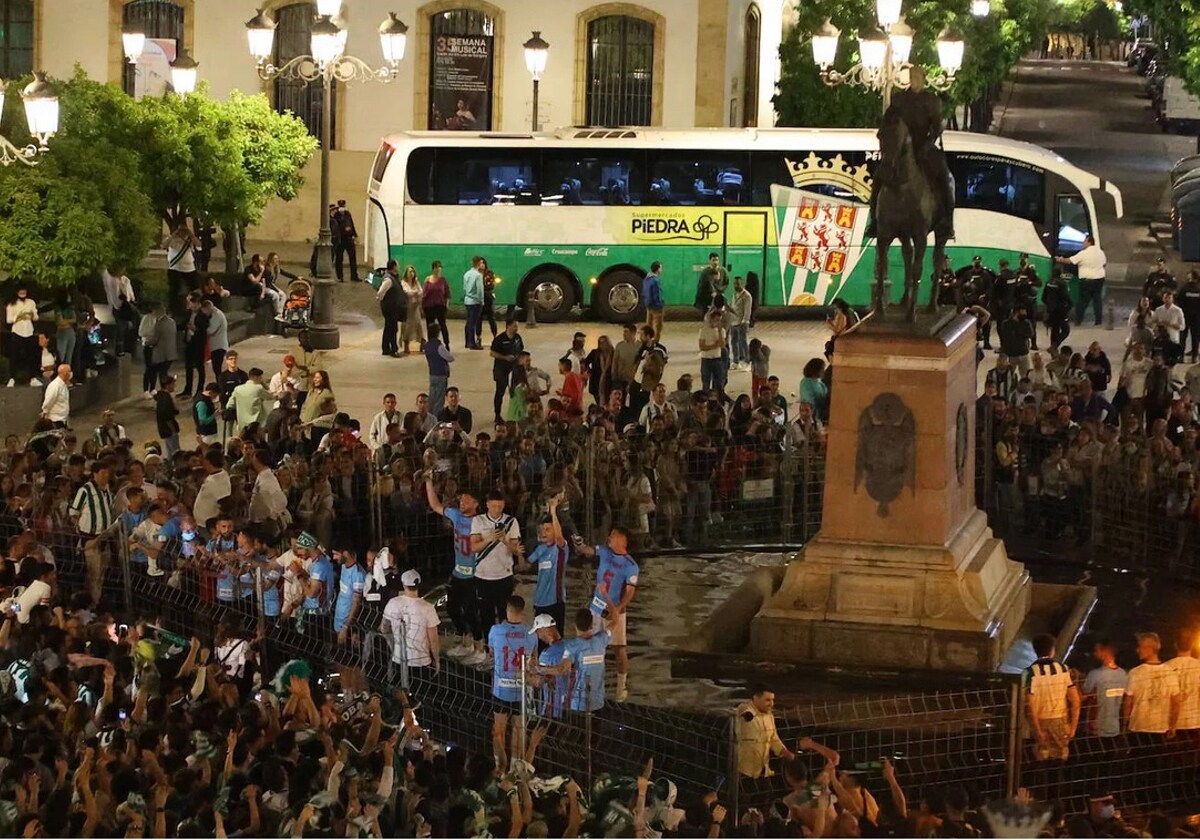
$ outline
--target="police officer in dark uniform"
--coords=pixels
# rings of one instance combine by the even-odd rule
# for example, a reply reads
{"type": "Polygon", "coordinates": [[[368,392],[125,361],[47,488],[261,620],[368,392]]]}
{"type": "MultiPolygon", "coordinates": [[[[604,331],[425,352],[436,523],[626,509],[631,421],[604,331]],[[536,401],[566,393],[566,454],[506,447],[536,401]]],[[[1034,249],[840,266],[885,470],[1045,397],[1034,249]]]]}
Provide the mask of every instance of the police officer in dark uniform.
{"type": "Polygon", "coordinates": [[[1052,276],[1043,288],[1042,299],[1049,336],[1050,347],[1054,352],[1067,338],[1071,330],[1070,317],[1073,307],[1068,280],[1063,274],[1061,268],[1053,268],[1052,276]]]}
{"type": "Polygon", "coordinates": [[[1018,281],[1016,273],[1011,270],[1009,260],[1001,259],[998,264],[999,272],[995,275],[992,285],[992,291],[988,307],[992,321],[998,326],[1007,320],[1014,311],[1018,281]]]}
{"type": "MultiPolygon", "coordinates": [[[[1030,321],[1036,326],[1038,318],[1038,309],[1037,304],[1038,290],[1043,285],[1034,266],[1030,261],[1027,253],[1021,253],[1016,273],[1017,274],[1016,305],[1024,307],[1030,321]]],[[[1035,328],[1032,346],[1032,350],[1038,350],[1035,328]]]]}
{"type": "Polygon", "coordinates": [[[960,286],[958,277],[951,267],[949,256],[944,256],[942,264],[939,270],[935,271],[933,278],[937,288],[937,303],[941,306],[953,306],[958,307],[960,303],[960,286]]]}
{"type": "MultiPolygon", "coordinates": [[[[939,199],[940,209],[939,218],[935,220],[935,230],[949,239],[954,237],[953,223],[954,185],[944,154],[939,145],[943,127],[942,104],[936,93],[927,89],[925,71],[921,66],[913,66],[910,71],[910,87],[906,90],[896,90],[884,119],[890,116],[898,118],[908,129],[919,166],[934,193],[939,199]]],[[[877,177],[873,179],[870,201],[871,216],[867,236],[875,236],[875,210],[882,179],[877,177]]]]}
{"type": "Polygon", "coordinates": [[[1177,280],[1167,267],[1165,258],[1159,257],[1156,261],[1155,268],[1149,272],[1143,287],[1143,296],[1150,298],[1152,309],[1156,309],[1162,305],[1162,296],[1164,291],[1176,291],[1178,287],[1177,280]]]}
{"type": "Polygon", "coordinates": [[[1181,336],[1181,345],[1190,344],[1190,358],[1193,363],[1197,362],[1200,345],[1200,272],[1192,268],[1188,273],[1186,280],[1176,295],[1176,303],[1183,310],[1185,318],[1185,336],[1181,336]]]}

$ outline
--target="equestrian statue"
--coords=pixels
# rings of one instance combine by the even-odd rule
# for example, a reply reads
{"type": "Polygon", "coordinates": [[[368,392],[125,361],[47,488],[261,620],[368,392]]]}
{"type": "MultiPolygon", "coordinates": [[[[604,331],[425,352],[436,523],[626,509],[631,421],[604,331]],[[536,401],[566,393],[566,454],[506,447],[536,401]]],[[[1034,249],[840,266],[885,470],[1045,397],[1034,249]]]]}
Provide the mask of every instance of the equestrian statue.
{"type": "MultiPolygon", "coordinates": [[[[937,95],[925,86],[925,71],[914,65],[910,71],[910,89],[897,91],[883,116],[877,135],[880,143],[880,159],[873,177],[871,199],[871,226],[877,239],[873,307],[881,317],[886,309],[885,282],[887,278],[889,250],[894,239],[900,241],[903,257],[905,284],[901,305],[909,322],[915,321],[919,283],[924,271],[924,260],[929,232],[934,232],[935,250],[934,266],[942,265],[946,242],[953,237],[954,182],[939,144],[943,124],[941,103],[937,95]]],[[[929,311],[937,310],[936,284],[931,284],[929,311]]]]}

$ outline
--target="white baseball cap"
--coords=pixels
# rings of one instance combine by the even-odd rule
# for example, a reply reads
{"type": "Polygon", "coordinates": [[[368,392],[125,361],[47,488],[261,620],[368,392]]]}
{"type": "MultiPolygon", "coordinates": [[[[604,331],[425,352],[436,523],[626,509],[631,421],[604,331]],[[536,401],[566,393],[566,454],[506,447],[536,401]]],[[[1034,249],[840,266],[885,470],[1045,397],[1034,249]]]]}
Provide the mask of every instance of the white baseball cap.
{"type": "Polygon", "coordinates": [[[531,628],[530,633],[534,633],[542,629],[556,627],[556,622],[554,618],[547,614],[543,613],[537,615],[534,620],[531,628]]]}
{"type": "Polygon", "coordinates": [[[401,574],[401,581],[403,586],[409,588],[413,588],[419,585],[421,581],[421,575],[414,569],[410,569],[401,574]]]}

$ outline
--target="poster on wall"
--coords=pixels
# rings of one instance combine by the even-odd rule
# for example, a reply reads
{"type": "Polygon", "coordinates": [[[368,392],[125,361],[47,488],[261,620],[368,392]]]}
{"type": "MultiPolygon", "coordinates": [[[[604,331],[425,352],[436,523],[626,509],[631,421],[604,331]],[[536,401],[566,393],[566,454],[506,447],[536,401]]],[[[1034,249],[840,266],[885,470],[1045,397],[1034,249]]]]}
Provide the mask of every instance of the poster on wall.
{"type": "Polygon", "coordinates": [[[171,64],[176,56],[176,41],[171,39],[146,38],[143,50],[134,68],[133,96],[136,100],[145,96],[160,97],[173,88],[171,82],[171,64]]]}
{"type": "Polygon", "coordinates": [[[429,130],[491,131],[493,37],[488,35],[450,36],[438,35],[433,37],[429,103],[429,130]]]}

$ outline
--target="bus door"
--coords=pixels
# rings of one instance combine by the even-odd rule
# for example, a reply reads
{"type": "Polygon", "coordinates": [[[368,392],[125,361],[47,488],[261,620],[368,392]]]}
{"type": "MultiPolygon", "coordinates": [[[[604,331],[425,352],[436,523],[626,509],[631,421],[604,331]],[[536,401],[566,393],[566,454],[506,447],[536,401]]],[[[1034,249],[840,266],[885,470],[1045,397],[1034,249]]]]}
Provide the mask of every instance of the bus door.
{"type": "Polygon", "coordinates": [[[726,266],[731,278],[738,276],[746,278],[751,271],[758,276],[757,289],[752,289],[758,305],[766,304],[765,291],[768,286],[767,280],[768,228],[770,222],[768,210],[747,210],[728,210],[724,212],[722,264],[726,266]]]}

